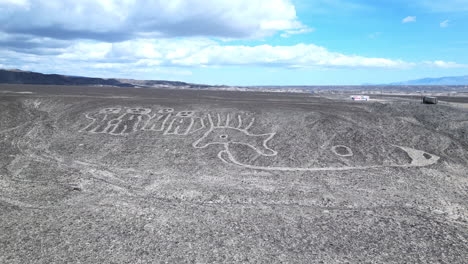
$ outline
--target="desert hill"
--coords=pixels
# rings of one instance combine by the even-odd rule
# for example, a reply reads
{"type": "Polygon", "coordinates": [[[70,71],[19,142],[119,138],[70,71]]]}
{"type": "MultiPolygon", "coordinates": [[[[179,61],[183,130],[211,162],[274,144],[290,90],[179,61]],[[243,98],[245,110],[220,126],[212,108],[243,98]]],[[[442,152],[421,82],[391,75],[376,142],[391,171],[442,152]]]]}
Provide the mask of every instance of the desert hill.
{"type": "Polygon", "coordinates": [[[0,85],[0,263],[134,263],[136,258],[142,263],[248,263],[252,262],[325,263],[465,263],[468,256],[467,208],[468,128],[467,110],[446,104],[426,105],[415,99],[398,100],[384,97],[369,102],[352,102],[348,97],[331,99],[314,94],[268,93],[172,89],[139,89],[120,87],[29,85],[0,85]]]}

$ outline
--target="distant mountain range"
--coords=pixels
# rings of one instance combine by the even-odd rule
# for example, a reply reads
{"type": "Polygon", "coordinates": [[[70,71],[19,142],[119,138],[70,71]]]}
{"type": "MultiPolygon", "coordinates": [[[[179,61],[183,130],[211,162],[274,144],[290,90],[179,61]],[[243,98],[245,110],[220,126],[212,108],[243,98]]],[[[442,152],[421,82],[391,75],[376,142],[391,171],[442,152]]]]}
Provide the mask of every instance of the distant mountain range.
{"type": "Polygon", "coordinates": [[[330,91],[356,91],[360,90],[371,91],[402,91],[406,92],[423,91],[458,91],[468,92],[468,76],[433,78],[428,78],[410,81],[380,85],[371,84],[355,85],[310,85],[280,86],[219,86],[187,83],[176,81],[154,80],[115,79],[97,78],[51,74],[45,74],[14,69],[0,69],[0,83],[13,84],[62,85],[91,86],[104,86],[146,88],[168,88],[191,89],[224,90],[247,91],[293,92],[330,91]]]}
{"type": "Polygon", "coordinates": [[[201,85],[175,81],[155,80],[143,80],[121,79],[112,79],[96,78],[73,76],[54,74],[45,74],[34,72],[24,71],[16,69],[0,69],[0,83],[15,84],[28,84],[51,85],[73,85],[96,86],[106,86],[129,87],[162,87],[169,86],[174,87],[197,88],[211,87],[207,85],[201,85]]]}
{"type": "Polygon", "coordinates": [[[401,82],[391,83],[388,85],[468,85],[468,75],[464,76],[454,76],[450,77],[430,78],[426,78],[401,82]]]}

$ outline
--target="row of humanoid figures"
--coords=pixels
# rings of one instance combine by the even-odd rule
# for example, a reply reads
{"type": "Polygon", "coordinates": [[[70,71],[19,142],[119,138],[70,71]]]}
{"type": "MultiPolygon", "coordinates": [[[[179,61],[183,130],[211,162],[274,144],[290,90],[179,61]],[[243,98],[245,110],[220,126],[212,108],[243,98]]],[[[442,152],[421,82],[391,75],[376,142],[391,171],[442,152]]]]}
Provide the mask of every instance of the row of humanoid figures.
{"type": "Polygon", "coordinates": [[[171,108],[164,108],[152,113],[152,109],[148,108],[105,108],[95,113],[89,113],[85,115],[91,122],[81,130],[92,133],[102,133],[114,135],[123,135],[138,131],[144,130],[161,132],[166,135],[186,135],[197,132],[205,127],[203,118],[196,116],[195,111],[182,111],[176,112],[171,108]]]}

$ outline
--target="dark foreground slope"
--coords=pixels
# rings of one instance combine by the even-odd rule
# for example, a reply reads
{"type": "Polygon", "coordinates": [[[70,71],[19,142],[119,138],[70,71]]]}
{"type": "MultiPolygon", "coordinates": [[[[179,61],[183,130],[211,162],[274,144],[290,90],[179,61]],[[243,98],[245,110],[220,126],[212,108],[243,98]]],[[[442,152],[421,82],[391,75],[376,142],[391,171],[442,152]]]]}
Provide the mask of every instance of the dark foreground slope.
{"type": "Polygon", "coordinates": [[[223,262],[286,263],[465,263],[468,256],[468,235],[467,216],[468,116],[466,110],[442,105],[422,105],[417,102],[378,102],[356,103],[303,95],[195,91],[123,89],[78,87],[0,87],[0,263],[218,263],[223,262]]]}

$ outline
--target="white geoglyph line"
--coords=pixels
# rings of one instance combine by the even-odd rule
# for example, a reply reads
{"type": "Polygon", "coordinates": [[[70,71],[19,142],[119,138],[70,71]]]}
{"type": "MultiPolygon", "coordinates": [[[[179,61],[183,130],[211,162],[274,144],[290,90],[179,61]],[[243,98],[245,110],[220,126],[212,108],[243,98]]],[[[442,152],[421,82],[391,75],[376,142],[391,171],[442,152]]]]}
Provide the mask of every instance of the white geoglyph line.
{"type": "Polygon", "coordinates": [[[219,113],[217,113],[217,120],[218,118],[217,122],[217,126],[220,127],[221,125],[221,118],[219,113]]]}
{"type": "Polygon", "coordinates": [[[252,117],[251,122],[244,128],[246,131],[251,128],[255,121],[255,119],[256,118],[252,117]]]}
{"type": "MultiPolygon", "coordinates": [[[[197,132],[205,128],[206,128],[206,126],[203,118],[201,118],[197,117],[198,120],[200,121],[201,127],[190,132],[188,133],[191,134],[195,133],[197,132]]],[[[194,121],[195,122],[194,118],[192,118],[194,121]]]]}
{"type": "MultiPolygon", "coordinates": [[[[100,133],[95,131],[98,130],[96,129],[100,128],[100,126],[96,126],[96,127],[88,132],[93,133],[100,133]]],[[[107,120],[108,115],[106,114],[105,113],[103,120],[102,118],[103,122],[105,120],[107,120]]],[[[95,120],[97,120],[96,118],[95,120]]]]}
{"type": "Polygon", "coordinates": [[[211,115],[212,114],[207,114],[208,120],[210,124],[210,128],[212,128],[214,125],[211,115]]]}
{"type": "Polygon", "coordinates": [[[172,128],[173,124],[174,124],[175,120],[171,120],[171,122],[170,122],[168,127],[167,128],[163,133],[163,135],[174,134],[169,132],[172,128]]]}
{"type": "Polygon", "coordinates": [[[335,145],[337,146],[333,146],[331,149],[335,155],[342,157],[349,157],[354,155],[351,149],[351,148],[348,147],[343,145],[335,145]],[[338,148],[344,148],[346,149],[348,153],[344,154],[342,154],[338,153],[336,149],[338,148]]]}
{"type": "MultiPolygon", "coordinates": [[[[255,120],[253,117],[247,128],[242,129],[238,127],[230,127],[227,121],[225,126],[218,125],[214,125],[212,118],[210,114],[208,114],[208,119],[210,122],[210,129],[198,140],[191,145],[195,148],[204,148],[209,145],[221,144],[227,147],[231,144],[238,144],[245,145],[251,148],[261,155],[266,156],[277,156],[278,152],[270,148],[267,144],[277,133],[257,134],[253,134],[246,130],[252,126],[255,120]],[[266,150],[270,151],[272,153],[270,154],[262,152],[259,148],[247,142],[237,141],[232,141],[220,143],[221,142],[208,142],[207,144],[200,146],[199,145],[204,139],[209,137],[210,133],[211,133],[216,129],[229,129],[229,130],[241,132],[240,136],[242,135],[248,138],[252,138],[256,140],[255,138],[260,137],[264,137],[262,143],[262,147],[266,150]]],[[[220,117],[217,123],[219,124],[220,117]]]]}
{"type": "Polygon", "coordinates": [[[251,169],[259,170],[282,171],[337,171],[358,170],[362,170],[378,168],[393,167],[400,167],[404,168],[411,167],[424,167],[429,165],[434,164],[439,160],[439,156],[431,155],[433,157],[429,160],[423,157],[419,157],[421,153],[425,153],[425,152],[418,150],[406,147],[396,146],[407,152],[412,160],[410,164],[404,164],[400,165],[396,164],[390,165],[375,165],[371,166],[345,167],[336,167],[314,168],[292,167],[259,166],[247,164],[237,161],[234,156],[230,151],[228,146],[226,145],[224,150],[223,150],[218,153],[218,157],[222,162],[234,164],[243,167],[251,169]],[[229,160],[228,162],[223,156],[223,154],[226,154],[229,160]]]}
{"type": "Polygon", "coordinates": [[[188,126],[184,131],[185,132],[180,132],[181,126],[184,122],[185,117],[184,119],[176,119],[172,120],[169,126],[165,131],[163,134],[166,135],[180,135],[184,136],[188,135],[194,123],[195,122],[193,118],[190,118],[190,122],[188,126]],[[175,123],[178,121],[179,124],[176,124],[175,128],[173,129],[173,133],[169,131],[174,127],[174,122],[175,123]]]}
{"type": "Polygon", "coordinates": [[[240,128],[242,125],[242,120],[241,115],[238,115],[238,124],[237,128],[240,128]]]}
{"type": "MultiPolygon", "coordinates": [[[[256,137],[265,136],[269,136],[263,141],[262,145],[264,148],[272,152],[272,154],[266,154],[262,152],[256,147],[248,143],[239,141],[232,141],[228,143],[224,143],[225,145],[234,144],[244,145],[249,147],[256,151],[259,154],[265,156],[275,156],[279,153],[269,147],[268,148],[267,142],[271,139],[277,134],[275,133],[265,134],[261,134],[255,135],[257,134],[251,134],[248,132],[241,129],[240,129],[229,127],[229,129],[231,129],[239,131],[246,133],[247,136],[256,137]]],[[[212,142],[214,143],[209,143],[206,145],[212,145],[219,144],[221,143],[212,142]]],[[[205,148],[196,146],[196,142],[193,144],[194,148],[205,148]]],[[[212,133],[213,129],[206,132],[205,135],[208,135],[211,131],[212,133]]],[[[225,127],[218,127],[221,128],[227,128],[225,127]]]]}
{"type": "Polygon", "coordinates": [[[133,128],[133,132],[136,132],[138,127],[143,120],[142,121],[142,116],[141,115],[137,116],[138,121],[137,122],[137,123],[134,124],[133,128]]]}
{"type": "MultiPolygon", "coordinates": [[[[435,163],[439,160],[439,156],[431,155],[423,151],[422,151],[411,148],[394,145],[407,153],[411,159],[411,163],[399,165],[398,164],[382,165],[360,166],[353,167],[349,166],[343,167],[331,167],[319,168],[272,166],[259,166],[242,163],[235,158],[231,151],[230,146],[233,144],[241,144],[249,147],[256,151],[259,155],[266,156],[275,156],[279,153],[266,145],[276,134],[276,132],[256,135],[247,131],[251,128],[255,120],[253,117],[251,121],[245,128],[241,129],[239,125],[236,127],[229,127],[229,122],[226,122],[226,125],[222,126],[220,124],[220,118],[218,113],[218,120],[217,125],[215,125],[210,114],[207,115],[211,125],[208,131],[199,139],[192,144],[194,148],[205,148],[210,145],[220,144],[224,146],[224,150],[220,151],[217,156],[223,163],[234,164],[245,168],[261,170],[282,171],[334,171],[357,170],[361,170],[377,168],[392,167],[421,167],[430,165],[435,163]],[[216,129],[222,129],[242,132],[245,137],[267,137],[263,140],[262,145],[265,150],[269,150],[273,154],[263,153],[258,147],[246,142],[239,141],[217,142],[207,142],[203,145],[199,145],[202,141],[210,136],[216,129]]],[[[352,151],[348,146],[340,145],[332,149],[332,151],[339,156],[353,156],[352,151]],[[344,147],[348,152],[347,154],[341,155],[335,151],[337,147],[344,147]]],[[[241,119],[239,115],[239,123],[241,125],[241,119]]],[[[230,134],[224,130],[223,133],[230,134]]]]}
{"type": "MultiPolygon", "coordinates": [[[[407,147],[395,146],[401,149],[407,153],[411,159],[410,164],[400,165],[397,164],[383,165],[359,166],[355,167],[348,166],[342,167],[318,167],[313,168],[301,167],[269,166],[258,166],[244,163],[237,160],[231,151],[232,144],[237,144],[244,145],[252,149],[260,156],[269,157],[278,155],[278,152],[269,147],[268,143],[276,134],[276,132],[261,134],[253,134],[248,131],[253,125],[256,117],[252,117],[249,123],[242,129],[243,122],[241,114],[237,116],[238,123],[236,127],[230,126],[231,119],[231,115],[227,113],[225,121],[222,119],[220,113],[216,113],[216,125],[211,114],[206,114],[209,124],[209,128],[202,136],[191,145],[195,148],[205,148],[210,145],[220,144],[224,146],[224,150],[220,151],[217,156],[223,163],[232,164],[246,168],[260,170],[283,171],[333,171],[360,170],[389,167],[421,167],[430,165],[436,163],[440,157],[422,151],[407,147]],[[210,133],[217,133],[211,137],[210,133]],[[202,141],[204,144],[200,145],[202,141]]],[[[203,118],[197,117],[178,117],[174,119],[175,115],[171,113],[164,114],[159,116],[146,114],[148,119],[141,130],[147,130],[163,132],[163,135],[178,135],[185,136],[199,131],[207,127],[203,118]],[[193,130],[196,121],[200,121],[200,127],[193,130]],[[148,129],[148,125],[153,119],[157,122],[148,129]],[[189,121],[188,126],[181,131],[186,121],[189,121]]],[[[127,113],[108,121],[107,125],[102,132],[95,131],[103,126],[97,126],[89,132],[93,133],[105,133],[113,135],[121,135],[128,134],[128,126],[124,124],[122,132],[116,133],[126,114],[133,114],[127,113]]],[[[342,145],[332,147],[331,151],[340,156],[345,157],[354,155],[349,147],[342,145]],[[347,150],[347,154],[341,154],[336,151],[339,146],[347,150]]],[[[136,112],[138,120],[133,122],[132,132],[136,132],[144,118],[136,112]]],[[[80,131],[83,131],[90,128],[96,123],[97,119],[86,114],[86,118],[93,121],[80,131]]],[[[320,147],[323,148],[330,143],[330,140],[320,147]]],[[[107,113],[102,121],[108,120],[107,113]]],[[[132,120],[136,117],[131,115],[128,120],[132,120]]]]}
{"type": "Polygon", "coordinates": [[[361,170],[366,169],[383,167],[384,166],[379,166],[357,167],[345,167],[337,168],[339,167],[317,168],[311,168],[289,167],[259,166],[242,163],[236,160],[231,152],[230,152],[228,148],[218,153],[218,156],[223,162],[237,165],[245,168],[259,170],[282,171],[332,171],[355,170],[361,170]],[[226,161],[222,156],[225,153],[230,161],[226,161]]]}
{"type": "Polygon", "coordinates": [[[89,119],[93,121],[90,123],[85,127],[79,130],[81,132],[85,131],[95,123],[96,119],[89,116],[89,113],[86,113],[85,116],[88,120],[89,119]]]}
{"type": "Polygon", "coordinates": [[[173,133],[171,133],[175,135],[179,135],[179,133],[180,125],[182,120],[181,120],[177,123],[179,123],[175,128],[173,133]]]}
{"type": "Polygon", "coordinates": [[[157,130],[156,128],[157,124],[153,124],[149,130],[155,131],[157,132],[161,132],[165,130],[165,127],[167,122],[171,116],[171,114],[167,114],[169,115],[165,115],[159,116],[157,120],[155,121],[159,121],[164,117],[165,117],[161,125],[157,130]]]}
{"type": "MultiPolygon", "coordinates": [[[[125,113],[124,113],[116,119],[113,119],[109,121],[108,126],[104,129],[104,131],[108,131],[109,128],[113,127],[113,129],[109,132],[107,132],[108,133],[114,135],[119,135],[119,133],[115,133],[115,129],[116,131],[122,121],[122,119],[125,115],[125,113]],[[115,124],[109,124],[111,122],[115,120],[119,120],[119,122],[115,124]]],[[[125,124],[124,129],[126,129],[126,125],[125,124]]],[[[103,132],[101,133],[107,133],[105,132],[103,132]]]]}
{"type": "Polygon", "coordinates": [[[190,118],[190,122],[189,125],[184,132],[185,133],[179,134],[182,135],[188,135],[188,134],[191,130],[193,126],[195,121],[194,120],[193,118],[190,118]]]}
{"type": "Polygon", "coordinates": [[[228,127],[230,123],[230,117],[229,112],[226,117],[225,127],[228,127]]]}
{"type": "MultiPolygon", "coordinates": [[[[105,108],[98,113],[101,114],[100,118],[95,118],[89,113],[85,114],[85,117],[91,121],[87,126],[79,130],[81,132],[86,131],[92,133],[100,133],[118,136],[124,135],[141,130],[161,132],[165,135],[175,135],[186,136],[206,128],[204,119],[200,117],[193,117],[194,111],[181,111],[176,114],[172,113],[174,109],[162,109],[157,112],[159,113],[150,114],[151,108],[128,108],[126,112],[119,116],[109,120],[109,113],[117,114],[116,110],[122,110],[119,108],[105,108]],[[121,124],[125,121],[130,121],[130,124],[121,124]],[[200,125],[194,130],[196,123],[200,125]]],[[[218,122],[221,122],[219,118],[218,122]]]]}
{"type": "MultiPolygon", "coordinates": [[[[89,132],[94,133],[100,133],[95,131],[98,130],[96,129],[100,128],[100,126],[96,126],[95,128],[89,131],[89,132]]],[[[108,116],[109,115],[105,114],[103,120],[102,118],[103,122],[105,119],[106,121],[108,116]]],[[[102,130],[105,131],[106,131],[107,128],[106,126],[106,129],[102,130]]],[[[110,122],[109,120],[108,122],[110,122]]],[[[104,132],[100,132],[102,133],[104,132]]]]}

